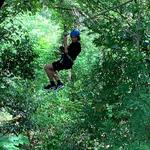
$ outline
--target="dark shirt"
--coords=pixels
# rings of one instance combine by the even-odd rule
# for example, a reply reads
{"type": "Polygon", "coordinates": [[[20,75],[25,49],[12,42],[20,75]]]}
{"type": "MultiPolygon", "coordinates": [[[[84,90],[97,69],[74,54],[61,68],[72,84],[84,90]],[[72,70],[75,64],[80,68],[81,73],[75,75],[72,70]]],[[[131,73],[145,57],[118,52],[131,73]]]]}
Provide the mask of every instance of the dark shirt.
{"type": "Polygon", "coordinates": [[[74,60],[75,60],[81,51],[81,46],[80,42],[75,42],[77,43],[71,43],[68,47],[68,55],[74,60]]]}

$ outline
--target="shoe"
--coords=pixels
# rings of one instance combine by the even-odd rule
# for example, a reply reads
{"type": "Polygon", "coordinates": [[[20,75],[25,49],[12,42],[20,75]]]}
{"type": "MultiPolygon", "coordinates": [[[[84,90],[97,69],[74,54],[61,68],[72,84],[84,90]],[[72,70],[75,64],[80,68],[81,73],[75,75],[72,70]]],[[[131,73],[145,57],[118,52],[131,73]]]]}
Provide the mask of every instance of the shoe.
{"type": "Polygon", "coordinates": [[[64,88],[64,84],[62,83],[60,83],[56,85],[55,90],[58,90],[64,88]]]}
{"type": "Polygon", "coordinates": [[[50,84],[46,86],[43,88],[46,90],[51,90],[56,88],[56,85],[52,85],[50,84]]]}

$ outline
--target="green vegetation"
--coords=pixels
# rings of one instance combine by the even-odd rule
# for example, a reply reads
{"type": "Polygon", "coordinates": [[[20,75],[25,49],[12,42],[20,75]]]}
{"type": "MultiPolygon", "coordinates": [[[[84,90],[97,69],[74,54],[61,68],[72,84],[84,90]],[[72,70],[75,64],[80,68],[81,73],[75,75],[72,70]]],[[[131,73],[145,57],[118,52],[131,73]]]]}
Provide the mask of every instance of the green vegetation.
{"type": "Polygon", "coordinates": [[[96,0],[92,1],[86,0],[55,0],[51,1],[45,0],[5,0],[0,11],[0,18],[1,22],[0,27],[0,122],[0,150],[27,150],[31,149],[42,150],[150,150],[150,50],[150,13],[149,8],[150,4],[149,0],[96,0]],[[62,44],[63,30],[65,24],[69,33],[72,28],[77,27],[82,31],[81,37],[82,51],[75,63],[72,72],[71,81],[67,70],[60,73],[62,79],[65,84],[65,88],[57,92],[47,92],[43,90],[43,86],[47,83],[47,78],[43,69],[44,65],[52,62],[60,57],[57,53],[59,46],[62,44]]]}

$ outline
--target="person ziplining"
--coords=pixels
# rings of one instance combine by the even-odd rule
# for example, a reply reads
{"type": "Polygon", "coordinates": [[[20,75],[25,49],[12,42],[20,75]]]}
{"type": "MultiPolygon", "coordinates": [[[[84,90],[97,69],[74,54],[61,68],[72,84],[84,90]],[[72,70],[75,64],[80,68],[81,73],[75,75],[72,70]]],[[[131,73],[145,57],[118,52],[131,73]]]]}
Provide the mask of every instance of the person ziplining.
{"type": "Polygon", "coordinates": [[[63,52],[61,56],[60,60],[56,61],[51,64],[49,64],[45,65],[44,69],[49,79],[50,83],[46,86],[45,85],[44,89],[49,90],[53,89],[56,90],[64,87],[64,85],[60,79],[58,73],[59,71],[64,70],[72,69],[73,64],[77,57],[79,55],[81,51],[80,36],[80,31],[77,29],[73,29],[71,33],[70,32],[71,41],[72,41],[70,45],[68,47],[67,42],[67,35],[64,36],[64,46],[60,47],[62,52],[63,52]]]}

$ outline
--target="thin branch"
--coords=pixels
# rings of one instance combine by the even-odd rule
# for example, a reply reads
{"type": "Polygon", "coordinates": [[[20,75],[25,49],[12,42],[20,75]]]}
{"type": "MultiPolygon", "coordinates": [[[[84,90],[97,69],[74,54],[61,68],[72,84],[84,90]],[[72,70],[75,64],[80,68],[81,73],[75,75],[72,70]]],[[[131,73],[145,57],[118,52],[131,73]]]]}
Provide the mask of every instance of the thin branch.
{"type": "Polygon", "coordinates": [[[87,17],[88,17],[86,14],[77,8],[73,7],[74,8],[69,8],[58,6],[52,6],[53,9],[59,9],[67,11],[75,11],[79,12],[82,16],[87,17]]]}
{"type": "Polygon", "coordinates": [[[124,5],[128,5],[127,4],[132,2],[136,0],[128,0],[128,1],[116,6],[108,8],[100,13],[96,15],[91,17],[86,14],[82,11],[77,8],[73,7],[75,8],[69,8],[58,6],[52,6],[52,8],[57,9],[62,9],[68,11],[72,11],[76,10],[77,11],[83,16],[86,18],[83,22],[90,20],[94,20],[92,19],[96,20],[101,16],[106,14],[106,13],[110,11],[124,6],[124,5]]]}
{"type": "Polygon", "coordinates": [[[105,14],[110,11],[124,6],[124,5],[128,5],[126,4],[133,2],[135,0],[130,0],[126,2],[116,6],[108,8],[108,9],[103,11],[95,16],[94,16],[89,19],[96,19],[100,17],[100,16],[105,14]]]}
{"type": "Polygon", "coordinates": [[[131,27],[131,25],[127,20],[127,19],[122,13],[117,10],[113,12],[116,12],[125,20],[129,27],[131,27]]]}
{"type": "Polygon", "coordinates": [[[73,11],[74,9],[73,8],[69,8],[58,6],[52,6],[53,9],[59,9],[67,11],[73,11]]]}

